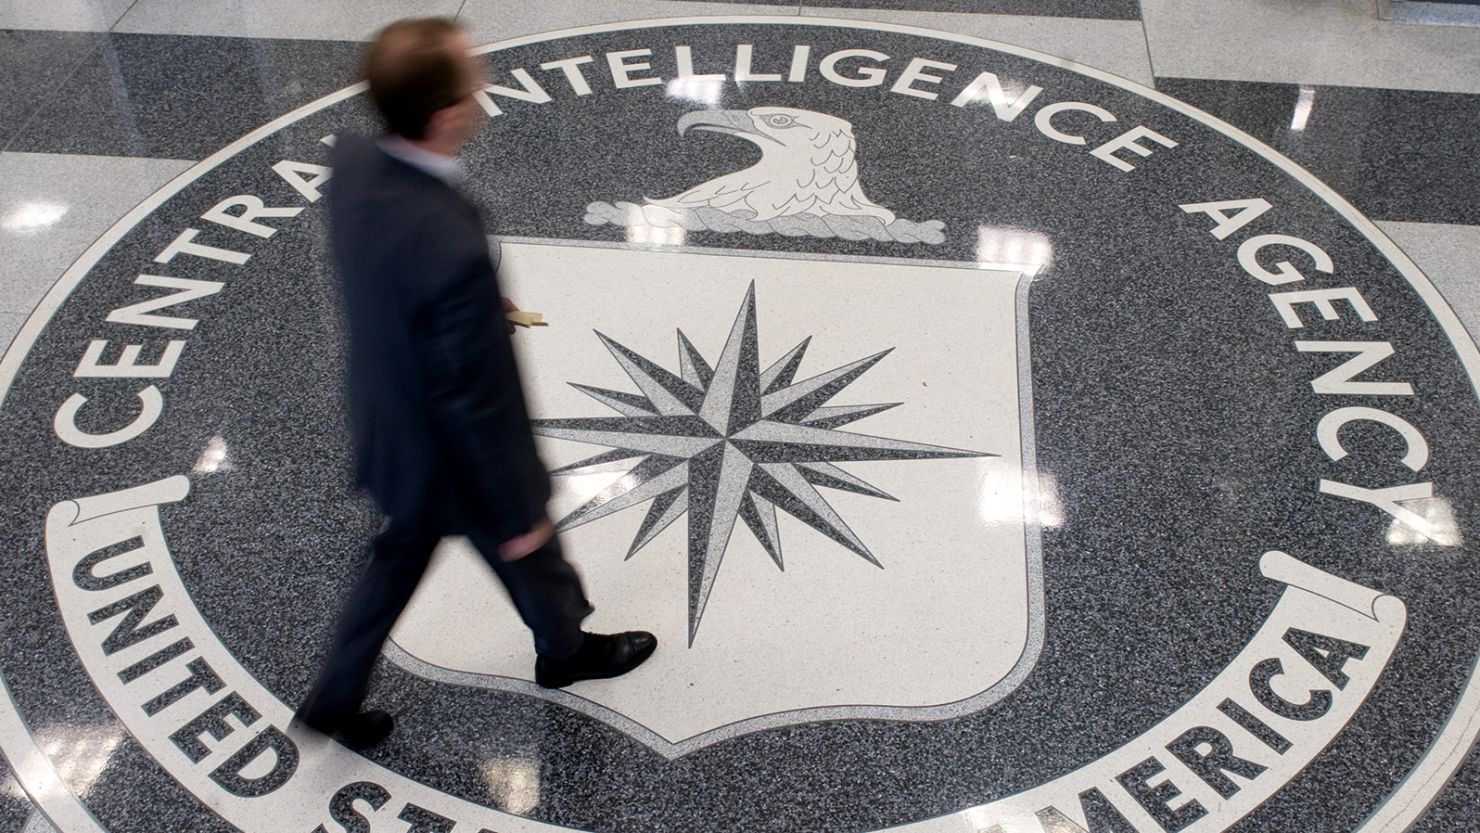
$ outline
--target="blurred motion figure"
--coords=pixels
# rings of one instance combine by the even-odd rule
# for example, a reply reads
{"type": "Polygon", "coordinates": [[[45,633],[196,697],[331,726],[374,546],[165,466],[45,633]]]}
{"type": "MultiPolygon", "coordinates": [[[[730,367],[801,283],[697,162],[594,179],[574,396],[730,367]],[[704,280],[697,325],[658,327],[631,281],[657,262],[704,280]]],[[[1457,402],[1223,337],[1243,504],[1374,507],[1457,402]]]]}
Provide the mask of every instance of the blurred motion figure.
{"type": "Polygon", "coordinates": [[[623,674],[643,662],[657,646],[651,633],[586,634],[580,624],[591,612],[579,576],[564,557],[544,507],[550,495],[548,474],[538,458],[504,312],[515,308],[499,294],[497,247],[491,250],[477,209],[457,189],[463,175],[456,155],[481,125],[482,112],[473,95],[484,83],[465,35],[449,20],[430,18],[398,21],[382,31],[369,48],[364,70],[370,95],[388,130],[377,139],[340,134],[331,157],[334,174],[329,197],[332,247],[341,282],[349,332],[348,385],[358,478],[387,517],[343,611],[326,662],[297,714],[298,721],[360,749],[388,736],[394,720],[383,711],[361,711],[374,661],[422,576],[441,537],[465,534],[494,570],[535,639],[537,683],[548,688],[623,674]]]}

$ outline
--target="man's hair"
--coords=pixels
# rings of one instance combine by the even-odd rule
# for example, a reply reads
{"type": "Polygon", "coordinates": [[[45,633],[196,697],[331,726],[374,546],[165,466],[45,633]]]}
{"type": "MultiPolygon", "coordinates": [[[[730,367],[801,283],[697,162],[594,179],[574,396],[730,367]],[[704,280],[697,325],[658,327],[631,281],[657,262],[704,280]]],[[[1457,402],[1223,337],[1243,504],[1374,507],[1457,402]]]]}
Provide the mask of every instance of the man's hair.
{"type": "Polygon", "coordinates": [[[429,122],[435,113],[458,102],[467,93],[464,71],[453,54],[450,39],[461,31],[453,21],[443,18],[420,18],[403,20],[390,24],[378,34],[368,51],[364,68],[371,98],[392,133],[413,140],[424,139],[429,122]]]}

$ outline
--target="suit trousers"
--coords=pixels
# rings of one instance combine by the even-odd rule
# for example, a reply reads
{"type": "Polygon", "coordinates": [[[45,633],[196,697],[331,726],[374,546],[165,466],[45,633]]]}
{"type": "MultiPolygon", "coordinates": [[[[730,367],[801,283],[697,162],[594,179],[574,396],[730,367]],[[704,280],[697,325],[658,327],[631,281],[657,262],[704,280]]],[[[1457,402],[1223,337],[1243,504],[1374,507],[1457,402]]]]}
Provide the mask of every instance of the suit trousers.
{"type": "MultiPolygon", "coordinates": [[[[339,621],[330,652],[317,679],[299,711],[301,717],[316,725],[331,725],[359,711],[367,691],[369,679],[382,646],[419,583],[442,536],[440,528],[391,519],[372,544],[370,558],[349,597],[339,621]]],[[[521,618],[533,634],[536,653],[561,659],[575,654],[582,642],[581,621],[592,612],[576,570],[564,557],[556,536],[539,550],[514,562],[504,562],[498,554],[499,542],[475,526],[462,531],[504,584],[521,618]]]]}

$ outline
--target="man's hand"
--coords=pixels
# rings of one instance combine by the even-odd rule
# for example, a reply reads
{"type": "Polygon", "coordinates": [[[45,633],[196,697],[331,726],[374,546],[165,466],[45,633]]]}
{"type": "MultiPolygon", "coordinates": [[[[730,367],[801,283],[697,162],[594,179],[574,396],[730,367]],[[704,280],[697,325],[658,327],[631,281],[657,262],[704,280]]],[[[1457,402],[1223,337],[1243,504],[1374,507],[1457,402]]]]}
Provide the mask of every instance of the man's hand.
{"type": "Polygon", "coordinates": [[[547,518],[542,518],[530,531],[500,544],[498,550],[500,558],[506,562],[512,562],[523,558],[537,551],[553,538],[555,532],[552,522],[547,518]]]}
{"type": "MultiPolygon", "coordinates": [[[[505,297],[501,299],[502,310],[505,315],[519,311],[519,308],[509,299],[505,297]]],[[[513,334],[516,330],[516,325],[506,320],[506,326],[508,334],[513,334]]]]}

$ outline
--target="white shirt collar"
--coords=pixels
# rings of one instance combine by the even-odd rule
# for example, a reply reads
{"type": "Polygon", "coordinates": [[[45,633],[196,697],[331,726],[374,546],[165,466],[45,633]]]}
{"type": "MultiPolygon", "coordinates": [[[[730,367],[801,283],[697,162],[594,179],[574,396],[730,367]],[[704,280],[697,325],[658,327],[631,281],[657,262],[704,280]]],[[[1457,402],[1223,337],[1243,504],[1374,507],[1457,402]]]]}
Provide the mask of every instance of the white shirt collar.
{"type": "Polygon", "coordinates": [[[387,154],[451,185],[457,185],[462,181],[464,174],[461,164],[457,158],[433,152],[417,146],[400,136],[394,135],[386,135],[377,140],[377,145],[387,154]]]}

